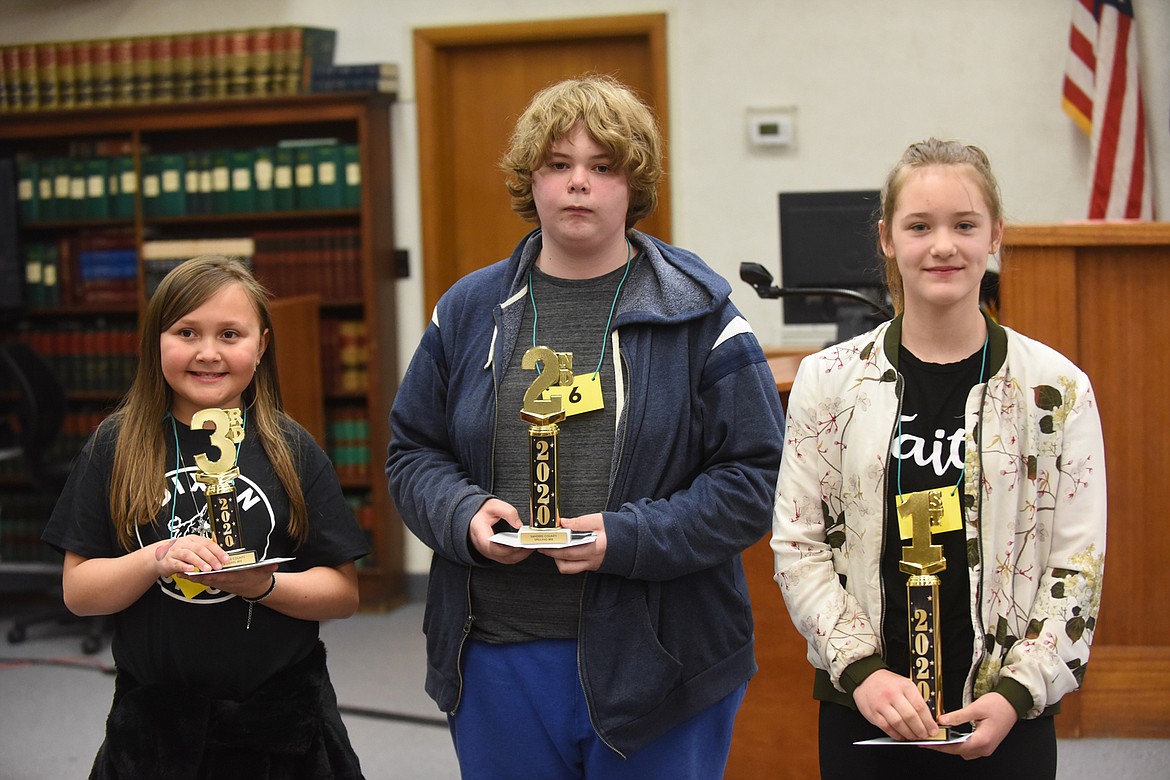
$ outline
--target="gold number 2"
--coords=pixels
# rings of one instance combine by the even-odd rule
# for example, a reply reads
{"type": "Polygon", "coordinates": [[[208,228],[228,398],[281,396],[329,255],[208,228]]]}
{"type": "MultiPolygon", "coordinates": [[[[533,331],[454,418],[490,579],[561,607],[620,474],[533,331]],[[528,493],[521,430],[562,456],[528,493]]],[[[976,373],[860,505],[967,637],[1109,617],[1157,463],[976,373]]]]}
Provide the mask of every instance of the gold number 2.
{"type": "Polygon", "coordinates": [[[539,397],[545,390],[558,384],[560,373],[557,355],[550,347],[536,346],[527,350],[523,358],[522,365],[523,369],[534,369],[538,362],[542,363],[541,372],[528,388],[524,396],[523,409],[529,413],[546,415],[560,412],[562,408],[562,400],[559,395],[546,400],[539,397]]]}

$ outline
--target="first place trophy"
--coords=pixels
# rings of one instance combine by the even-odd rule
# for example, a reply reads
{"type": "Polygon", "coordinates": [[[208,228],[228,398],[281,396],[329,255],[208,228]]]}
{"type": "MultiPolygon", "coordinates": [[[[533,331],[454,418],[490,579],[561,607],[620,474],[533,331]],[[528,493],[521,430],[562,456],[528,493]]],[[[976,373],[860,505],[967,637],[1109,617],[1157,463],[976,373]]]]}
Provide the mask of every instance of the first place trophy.
{"type": "MultiPolygon", "coordinates": [[[[900,570],[910,575],[907,584],[907,600],[909,624],[910,675],[935,720],[943,712],[941,654],[938,631],[939,611],[939,579],[936,574],[946,569],[946,560],[942,553],[942,547],[931,543],[932,528],[940,526],[944,511],[942,490],[930,490],[911,494],[898,507],[899,516],[910,517],[912,524],[911,546],[903,547],[903,556],[899,566],[900,570]]],[[[925,738],[930,741],[942,741],[951,738],[947,728],[940,728],[936,736],[925,738]]]]}
{"type": "Polygon", "coordinates": [[[213,460],[203,453],[195,454],[197,469],[196,480],[205,486],[211,538],[228,554],[229,560],[224,569],[253,564],[259,560],[256,551],[244,547],[236,490],[234,483],[240,472],[237,466],[237,447],[244,437],[244,428],[240,409],[207,408],[193,414],[190,426],[192,430],[203,429],[207,422],[213,423],[210,441],[213,447],[218,448],[219,456],[213,460]]]}

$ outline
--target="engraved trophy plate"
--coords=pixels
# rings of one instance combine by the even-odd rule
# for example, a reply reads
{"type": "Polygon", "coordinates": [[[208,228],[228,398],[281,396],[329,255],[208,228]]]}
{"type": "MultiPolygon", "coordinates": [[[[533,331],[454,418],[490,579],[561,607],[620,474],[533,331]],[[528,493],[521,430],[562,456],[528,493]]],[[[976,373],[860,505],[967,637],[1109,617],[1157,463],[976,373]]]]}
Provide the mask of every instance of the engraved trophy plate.
{"type": "MultiPolygon", "coordinates": [[[[935,574],[946,569],[946,562],[941,545],[931,544],[931,528],[939,525],[943,514],[942,490],[932,490],[910,495],[898,508],[899,516],[910,516],[912,523],[912,545],[903,548],[903,556],[898,568],[909,575],[907,586],[907,600],[909,624],[910,675],[935,720],[943,711],[941,648],[939,642],[939,579],[935,574]]],[[[938,733],[927,741],[942,741],[950,738],[947,728],[940,727],[938,733]]]]}
{"type": "Polygon", "coordinates": [[[213,425],[210,441],[219,456],[213,460],[203,453],[195,454],[197,469],[196,480],[205,485],[205,494],[208,506],[208,516],[211,538],[230,556],[225,568],[255,564],[258,560],[257,552],[245,547],[234,481],[240,475],[237,466],[237,445],[244,439],[244,428],[240,409],[208,408],[194,414],[190,426],[192,430],[200,430],[210,421],[213,425]]]}

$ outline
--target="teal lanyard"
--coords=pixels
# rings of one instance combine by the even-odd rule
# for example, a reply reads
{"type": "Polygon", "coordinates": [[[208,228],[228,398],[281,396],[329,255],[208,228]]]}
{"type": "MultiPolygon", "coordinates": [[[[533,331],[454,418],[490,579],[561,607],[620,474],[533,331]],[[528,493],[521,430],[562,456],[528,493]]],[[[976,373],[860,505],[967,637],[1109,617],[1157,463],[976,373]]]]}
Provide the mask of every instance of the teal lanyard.
{"type": "MultiPolygon", "coordinates": [[[[985,339],[982,349],[981,365],[979,379],[981,385],[984,381],[984,375],[988,350],[989,334],[985,339]]],[[[897,462],[897,476],[898,494],[899,498],[904,495],[902,487],[902,459],[900,455],[896,458],[897,462]]],[[[962,484],[965,474],[965,459],[958,479],[952,492],[954,496],[962,484]]],[[[902,435],[902,415],[899,411],[898,422],[898,436],[899,448],[901,447],[902,435]]]]}
{"type": "MultiPolygon", "coordinates": [[[[627,257],[625,265],[625,269],[616,291],[603,334],[601,352],[601,356],[594,374],[594,382],[599,375],[603,363],[606,350],[610,326],[612,322],[622,287],[629,273],[632,256],[632,246],[630,240],[626,236],[627,252],[627,257]]],[[[538,315],[537,306],[534,295],[531,269],[528,274],[528,283],[533,315],[532,346],[537,347],[537,329],[538,315]]],[[[536,370],[540,370],[539,364],[536,370]]]]}

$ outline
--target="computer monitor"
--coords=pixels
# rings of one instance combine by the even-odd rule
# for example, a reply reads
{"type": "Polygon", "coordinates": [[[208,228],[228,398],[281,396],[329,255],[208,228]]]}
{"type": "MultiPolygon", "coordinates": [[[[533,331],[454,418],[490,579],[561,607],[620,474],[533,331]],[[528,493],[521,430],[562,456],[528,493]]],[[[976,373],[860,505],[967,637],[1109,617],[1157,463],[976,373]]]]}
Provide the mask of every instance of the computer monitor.
{"type": "MultiPolygon", "coordinates": [[[[884,300],[883,263],[876,246],[876,225],[880,204],[880,192],[876,190],[855,190],[851,191],[785,192],[779,193],[779,211],[781,272],[780,285],[785,289],[814,288],[844,288],[858,291],[877,301],[884,300]]],[[[797,324],[840,323],[845,310],[857,309],[858,315],[872,318],[873,312],[865,312],[865,304],[827,296],[788,296],[783,299],[783,320],[786,325],[797,324]]]]}

